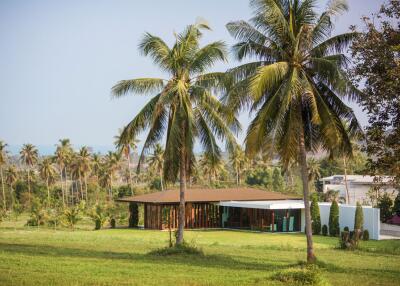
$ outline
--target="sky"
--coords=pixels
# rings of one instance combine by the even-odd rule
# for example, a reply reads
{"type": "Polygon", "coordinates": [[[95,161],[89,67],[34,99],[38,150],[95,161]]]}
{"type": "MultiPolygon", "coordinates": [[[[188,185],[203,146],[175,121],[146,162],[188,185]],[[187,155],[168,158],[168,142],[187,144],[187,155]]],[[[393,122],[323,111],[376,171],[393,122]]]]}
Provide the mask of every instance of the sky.
{"type": "MultiPolygon", "coordinates": [[[[129,96],[119,99],[111,99],[110,88],[120,80],[141,77],[163,77],[163,73],[154,66],[150,58],[143,57],[136,48],[145,31],[160,36],[170,45],[174,40],[173,32],[179,32],[188,24],[194,23],[198,17],[207,20],[213,30],[205,34],[203,43],[223,39],[229,46],[235,43],[225,28],[226,23],[236,20],[248,20],[251,15],[248,0],[149,0],[145,1],[123,0],[0,0],[0,139],[8,143],[13,153],[24,143],[38,144],[42,153],[50,152],[60,138],[69,138],[75,146],[87,145],[101,151],[111,148],[118,129],[127,124],[151,97],[145,96],[129,96]]],[[[362,15],[370,15],[378,10],[384,0],[348,0],[350,10],[337,21],[335,33],[346,32],[351,24],[360,25],[362,15]]],[[[357,104],[351,103],[361,124],[366,125],[366,116],[357,104]]],[[[218,63],[213,70],[222,71],[237,64],[231,58],[228,63],[218,63]]],[[[247,112],[239,117],[245,131],[250,116],[247,112]]],[[[318,9],[325,8],[326,0],[320,0],[318,9]]],[[[240,141],[244,138],[244,132],[238,136],[240,141]]]]}

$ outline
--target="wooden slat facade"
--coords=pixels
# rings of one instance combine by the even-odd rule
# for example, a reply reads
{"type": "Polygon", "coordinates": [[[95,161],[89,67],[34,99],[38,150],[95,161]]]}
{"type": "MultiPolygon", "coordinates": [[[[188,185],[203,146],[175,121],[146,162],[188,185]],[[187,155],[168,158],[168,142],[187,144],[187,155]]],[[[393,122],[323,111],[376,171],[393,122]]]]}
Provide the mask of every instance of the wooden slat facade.
{"type": "MultiPolygon", "coordinates": [[[[220,207],[211,203],[187,203],[185,210],[185,228],[189,229],[192,228],[217,228],[221,227],[220,218],[220,207]]],[[[168,229],[168,223],[170,223],[172,229],[178,228],[179,204],[154,204],[146,203],[144,206],[144,227],[147,229],[168,229]]]]}

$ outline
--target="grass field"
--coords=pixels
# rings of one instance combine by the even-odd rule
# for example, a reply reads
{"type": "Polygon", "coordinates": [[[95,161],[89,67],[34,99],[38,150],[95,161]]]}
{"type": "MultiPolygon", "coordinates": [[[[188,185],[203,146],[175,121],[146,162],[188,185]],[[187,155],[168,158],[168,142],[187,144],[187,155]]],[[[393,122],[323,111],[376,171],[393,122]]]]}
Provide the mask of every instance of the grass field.
{"type": "MultiPolygon", "coordinates": [[[[230,231],[185,231],[186,240],[196,245],[203,250],[204,255],[185,255],[157,256],[149,252],[167,245],[168,233],[159,231],[123,229],[106,229],[93,232],[88,225],[81,225],[76,231],[24,227],[22,219],[18,223],[6,221],[0,225],[0,285],[172,285],[285,285],[270,278],[277,272],[295,267],[305,258],[305,237],[300,234],[273,234],[230,231]]],[[[338,239],[329,237],[315,236],[315,246],[323,277],[332,285],[400,285],[400,241],[373,241],[363,242],[361,250],[350,252],[336,249],[338,239]]]]}

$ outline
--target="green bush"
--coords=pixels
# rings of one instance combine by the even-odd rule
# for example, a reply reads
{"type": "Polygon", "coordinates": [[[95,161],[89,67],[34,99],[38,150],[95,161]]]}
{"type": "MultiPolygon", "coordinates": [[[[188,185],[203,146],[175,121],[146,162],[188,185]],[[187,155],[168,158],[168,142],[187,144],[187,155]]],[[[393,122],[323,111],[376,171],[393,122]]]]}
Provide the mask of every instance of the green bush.
{"type": "Polygon", "coordinates": [[[110,227],[113,229],[117,228],[116,227],[116,222],[115,218],[111,218],[110,221],[110,227]]]}
{"type": "Polygon", "coordinates": [[[356,210],[355,214],[354,229],[354,230],[358,230],[362,231],[364,222],[363,219],[363,212],[361,204],[358,201],[357,204],[356,210]]]}
{"type": "Polygon", "coordinates": [[[34,199],[32,200],[30,216],[26,224],[28,226],[39,226],[44,225],[47,220],[47,214],[42,205],[38,199],[34,199]]]}
{"type": "Polygon", "coordinates": [[[202,250],[198,248],[195,244],[189,244],[185,242],[181,243],[183,244],[177,245],[173,245],[172,247],[168,247],[157,249],[148,253],[151,255],[161,256],[182,255],[188,255],[203,256],[204,254],[202,250]]]}
{"type": "Polygon", "coordinates": [[[331,205],[330,209],[329,220],[329,232],[330,236],[338,236],[339,232],[340,234],[339,219],[339,208],[338,203],[334,200],[331,205]]]}
{"type": "Polygon", "coordinates": [[[88,215],[92,219],[95,224],[95,230],[98,230],[102,228],[104,224],[107,220],[108,216],[106,212],[106,208],[103,206],[99,204],[96,204],[88,215]]]}
{"type": "Polygon", "coordinates": [[[345,228],[344,226],[344,230],[345,232],[349,232],[349,227],[347,225],[345,228]]]}
{"type": "Polygon", "coordinates": [[[64,210],[64,218],[63,222],[69,227],[72,229],[74,229],[79,220],[81,220],[81,215],[80,217],[81,208],[78,206],[74,206],[76,207],[66,208],[64,210]]]}
{"type": "Polygon", "coordinates": [[[364,230],[363,233],[362,237],[364,241],[368,241],[369,239],[369,231],[368,230],[364,230]]]}
{"type": "Polygon", "coordinates": [[[328,228],[327,225],[324,224],[322,227],[322,234],[323,236],[327,236],[328,232],[328,228]]]}
{"type": "Polygon", "coordinates": [[[378,198],[378,203],[377,205],[380,210],[380,217],[382,222],[385,222],[392,217],[392,209],[393,201],[390,196],[386,193],[383,194],[383,195],[378,198]]]}
{"type": "Polygon", "coordinates": [[[399,215],[400,217],[400,193],[399,191],[395,199],[392,212],[395,214],[399,215]]]}
{"type": "Polygon", "coordinates": [[[128,224],[130,228],[136,227],[138,226],[139,218],[139,208],[137,203],[129,203],[129,224],[128,224]]]}
{"type": "Polygon", "coordinates": [[[316,235],[320,234],[321,232],[321,224],[320,213],[317,196],[314,195],[312,198],[311,206],[310,207],[312,222],[312,233],[316,235]]]}
{"type": "Polygon", "coordinates": [[[360,230],[355,230],[357,231],[350,231],[352,232],[347,231],[343,231],[340,233],[339,244],[339,248],[349,250],[353,250],[358,249],[359,245],[359,242],[362,234],[360,230]]]}
{"type": "Polygon", "coordinates": [[[323,277],[320,271],[317,266],[310,266],[302,268],[292,268],[285,270],[280,271],[273,275],[271,279],[282,282],[286,285],[311,285],[318,286],[329,285],[323,277]]]}

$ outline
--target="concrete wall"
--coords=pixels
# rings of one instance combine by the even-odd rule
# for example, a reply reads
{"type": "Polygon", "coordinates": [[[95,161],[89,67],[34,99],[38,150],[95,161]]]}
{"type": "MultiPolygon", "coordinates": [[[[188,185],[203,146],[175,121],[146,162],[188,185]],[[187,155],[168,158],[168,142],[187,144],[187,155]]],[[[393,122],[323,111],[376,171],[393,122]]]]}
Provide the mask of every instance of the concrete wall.
{"type": "MultiPolygon", "coordinates": [[[[370,235],[371,239],[379,240],[380,228],[380,210],[369,206],[363,206],[363,211],[364,223],[363,228],[368,230],[370,235]]],[[[354,230],[354,223],[356,206],[339,204],[339,221],[340,229],[343,230],[347,226],[350,230],[354,230]]],[[[329,215],[331,203],[319,203],[320,212],[321,220],[321,225],[325,224],[329,227],[329,215]]]]}

